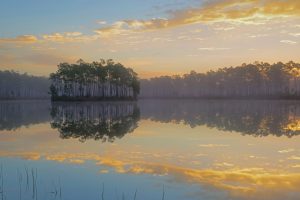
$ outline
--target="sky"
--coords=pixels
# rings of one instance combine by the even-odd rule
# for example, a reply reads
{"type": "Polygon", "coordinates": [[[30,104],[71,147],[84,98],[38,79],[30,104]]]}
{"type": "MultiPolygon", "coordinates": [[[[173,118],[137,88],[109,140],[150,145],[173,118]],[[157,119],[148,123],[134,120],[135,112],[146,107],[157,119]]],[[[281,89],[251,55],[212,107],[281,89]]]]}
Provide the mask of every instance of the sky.
{"type": "Polygon", "coordinates": [[[87,62],[96,61],[102,59],[112,59],[134,69],[142,79],[163,75],[171,75],[188,73],[192,70],[199,72],[204,72],[222,67],[237,66],[243,63],[252,63],[256,61],[260,61],[272,63],[280,61],[285,62],[291,61],[300,62],[300,0],[154,0],[116,0],[112,1],[96,0],[1,0],[0,5],[0,70],[14,70],[22,73],[26,72],[35,75],[46,76],[56,71],[58,63],[65,62],[75,63],[80,58],[87,62]]]}

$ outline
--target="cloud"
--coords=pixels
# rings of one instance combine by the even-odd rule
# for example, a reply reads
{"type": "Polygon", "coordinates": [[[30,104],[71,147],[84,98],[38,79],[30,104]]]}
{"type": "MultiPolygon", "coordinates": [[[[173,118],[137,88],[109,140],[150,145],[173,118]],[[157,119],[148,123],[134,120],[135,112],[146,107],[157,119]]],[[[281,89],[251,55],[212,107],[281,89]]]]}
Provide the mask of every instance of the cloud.
{"type": "Polygon", "coordinates": [[[229,145],[219,144],[201,144],[197,146],[202,147],[209,148],[222,147],[229,147],[229,145]]]}
{"type": "Polygon", "coordinates": [[[38,38],[36,36],[32,35],[20,35],[22,36],[18,36],[14,38],[0,38],[0,43],[22,43],[26,44],[30,43],[34,43],[38,41],[38,38]]]}
{"type": "Polygon", "coordinates": [[[262,24],[275,17],[300,16],[300,1],[290,0],[281,1],[279,0],[245,0],[242,2],[238,0],[220,0],[205,4],[199,7],[180,10],[170,12],[169,18],[155,18],[148,20],[122,20],[117,22],[110,26],[100,28],[95,31],[99,34],[108,36],[118,34],[123,32],[138,31],[145,31],[169,28],[198,23],[229,22],[234,22],[250,24],[262,24]],[[257,22],[258,19],[262,22],[257,22]]]}
{"type": "Polygon", "coordinates": [[[255,35],[251,35],[248,37],[253,38],[257,38],[266,37],[269,35],[267,34],[259,34],[255,35]]]}
{"type": "Polygon", "coordinates": [[[297,42],[290,40],[282,40],[279,42],[291,45],[297,44],[297,42]]]}
{"type": "Polygon", "coordinates": [[[234,27],[218,27],[214,28],[214,30],[221,31],[226,31],[233,30],[236,28],[234,27]]]}
{"type": "Polygon", "coordinates": [[[300,157],[298,156],[292,156],[287,159],[291,160],[300,160],[300,157]]]}
{"type": "Polygon", "coordinates": [[[100,37],[97,35],[84,35],[80,32],[63,32],[65,33],[60,33],[46,34],[41,37],[46,41],[56,42],[60,43],[73,42],[79,42],[92,41],[97,39],[100,37]]]}
{"type": "Polygon", "coordinates": [[[230,48],[224,48],[210,47],[201,47],[203,48],[198,48],[198,50],[205,51],[219,51],[226,50],[230,50],[230,48]]]}
{"type": "Polygon", "coordinates": [[[290,33],[289,35],[296,37],[299,37],[300,35],[300,33],[290,33]]]}
{"type": "Polygon", "coordinates": [[[97,24],[103,25],[107,24],[107,22],[103,20],[99,20],[98,19],[97,24]]]}
{"type": "Polygon", "coordinates": [[[286,149],[278,151],[280,153],[288,153],[296,151],[293,149],[286,149]]]}

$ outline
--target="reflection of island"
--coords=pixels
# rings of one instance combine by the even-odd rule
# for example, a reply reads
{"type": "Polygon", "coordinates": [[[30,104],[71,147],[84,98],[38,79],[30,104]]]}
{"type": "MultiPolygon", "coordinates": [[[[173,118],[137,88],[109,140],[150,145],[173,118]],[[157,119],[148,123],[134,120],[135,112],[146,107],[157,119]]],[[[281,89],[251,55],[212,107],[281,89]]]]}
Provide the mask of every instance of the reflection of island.
{"type": "Polygon", "coordinates": [[[263,136],[271,135],[292,137],[300,134],[300,102],[294,101],[263,101],[259,100],[255,101],[237,100],[227,100],[223,101],[217,100],[206,100],[202,101],[196,100],[148,100],[139,102],[143,119],[150,119],[154,121],[169,123],[171,122],[188,124],[192,127],[205,125],[211,128],[216,128],[223,131],[232,131],[239,132],[244,135],[263,136]]]}
{"type": "Polygon", "coordinates": [[[73,138],[78,138],[82,142],[89,139],[99,140],[113,142],[117,138],[122,138],[126,134],[132,132],[137,126],[140,116],[139,110],[136,104],[128,102],[119,103],[98,103],[95,102],[91,103],[52,103],[51,115],[52,117],[51,127],[58,130],[60,133],[60,137],[64,139],[73,138]]]}
{"type": "Polygon", "coordinates": [[[244,135],[263,136],[271,135],[292,137],[300,134],[300,102],[294,101],[267,101],[258,100],[256,101],[236,100],[142,100],[137,103],[131,102],[103,102],[99,103],[95,102],[85,103],[52,103],[51,117],[48,110],[51,106],[49,101],[4,101],[0,102],[0,130],[11,130],[40,123],[51,122],[52,127],[56,129],[60,132],[62,138],[79,138],[83,140],[91,138],[112,141],[116,138],[120,138],[135,129],[141,113],[141,119],[145,119],[168,123],[183,123],[193,127],[205,125],[211,128],[216,128],[223,131],[233,131],[238,132],[244,135]]]}
{"type": "Polygon", "coordinates": [[[49,110],[50,106],[50,102],[48,101],[40,100],[32,101],[26,100],[24,101],[0,101],[0,130],[14,130],[19,128],[23,126],[29,126],[35,124],[44,123],[49,121],[50,119],[49,110]]]}

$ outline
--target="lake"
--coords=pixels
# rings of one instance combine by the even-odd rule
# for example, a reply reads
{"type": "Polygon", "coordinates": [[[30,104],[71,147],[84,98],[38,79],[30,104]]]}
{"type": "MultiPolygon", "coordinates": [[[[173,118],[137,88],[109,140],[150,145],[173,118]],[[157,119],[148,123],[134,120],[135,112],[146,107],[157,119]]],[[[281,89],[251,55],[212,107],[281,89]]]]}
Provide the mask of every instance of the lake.
{"type": "Polygon", "coordinates": [[[48,101],[0,101],[0,199],[47,199],[79,200],[83,199],[106,200],[190,200],[261,199],[265,200],[300,199],[300,102],[290,101],[202,100],[141,100],[137,102],[118,102],[52,103],[48,101]]]}

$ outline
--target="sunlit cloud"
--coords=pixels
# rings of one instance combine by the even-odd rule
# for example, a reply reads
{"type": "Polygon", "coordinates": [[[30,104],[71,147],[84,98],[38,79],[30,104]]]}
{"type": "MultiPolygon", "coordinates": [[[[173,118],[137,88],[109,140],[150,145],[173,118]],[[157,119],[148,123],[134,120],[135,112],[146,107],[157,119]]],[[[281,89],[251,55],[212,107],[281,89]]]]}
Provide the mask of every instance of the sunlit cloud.
{"type": "Polygon", "coordinates": [[[290,40],[282,40],[279,42],[291,45],[297,44],[297,42],[290,40]]]}
{"type": "Polygon", "coordinates": [[[266,37],[269,35],[267,34],[259,34],[255,35],[251,35],[248,37],[253,38],[257,38],[266,37]]]}
{"type": "Polygon", "coordinates": [[[291,156],[287,159],[292,160],[300,160],[300,156],[291,156]]]}
{"type": "Polygon", "coordinates": [[[226,48],[214,47],[200,47],[202,48],[198,48],[198,50],[203,51],[219,51],[230,50],[230,48],[226,48]]]}
{"type": "Polygon", "coordinates": [[[218,28],[214,28],[214,30],[221,31],[228,31],[236,29],[235,27],[216,27],[218,28]]]}
{"type": "Polygon", "coordinates": [[[99,38],[99,36],[95,35],[84,35],[80,32],[67,32],[63,33],[60,33],[46,34],[41,37],[46,41],[62,43],[71,42],[80,42],[91,41],[95,40],[99,38]]]}
{"type": "Polygon", "coordinates": [[[20,35],[22,36],[18,36],[14,38],[0,38],[0,43],[16,43],[29,44],[34,43],[38,41],[38,38],[36,36],[32,35],[20,35]]]}
{"type": "Polygon", "coordinates": [[[192,8],[176,11],[172,11],[169,18],[155,18],[148,20],[123,20],[116,22],[112,25],[107,27],[97,29],[95,32],[107,36],[132,31],[148,31],[169,28],[191,24],[199,23],[224,22],[224,21],[251,24],[264,24],[266,20],[269,20],[276,17],[295,16],[300,16],[300,2],[292,0],[281,1],[275,0],[268,0],[264,1],[258,0],[247,0],[242,2],[237,0],[226,0],[222,1],[215,1],[196,8],[192,8]]]}
{"type": "Polygon", "coordinates": [[[294,152],[296,150],[294,149],[283,149],[285,150],[280,150],[277,152],[282,153],[287,153],[294,152]]]}
{"type": "Polygon", "coordinates": [[[299,37],[300,35],[300,33],[290,33],[289,35],[296,37],[299,37]]]}
{"type": "Polygon", "coordinates": [[[207,148],[224,147],[229,147],[229,145],[221,144],[201,144],[197,146],[207,148]]]}

